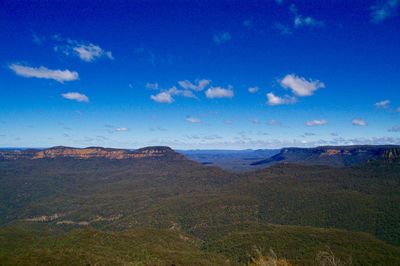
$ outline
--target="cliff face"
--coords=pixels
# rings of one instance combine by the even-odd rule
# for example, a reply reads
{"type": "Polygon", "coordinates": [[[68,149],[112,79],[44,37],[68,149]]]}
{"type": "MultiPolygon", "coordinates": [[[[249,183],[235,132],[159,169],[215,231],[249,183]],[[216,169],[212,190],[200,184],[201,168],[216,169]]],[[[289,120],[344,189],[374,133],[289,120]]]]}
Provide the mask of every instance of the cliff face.
{"type": "Polygon", "coordinates": [[[383,158],[388,161],[399,161],[400,159],[400,148],[391,148],[393,149],[389,149],[384,153],[383,158]]]}
{"type": "Polygon", "coordinates": [[[262,165],[269,166],[278,163],[288,163],[312,165],[317,165],[340,166],[338,167],[356,165],[367,161],[381,158],[382,156],[388,160],[393,160],[400,157],[400,150],[399,146],[370,146],[367,145],[363,146],[331,146],[311,148],[288,148],[282,149],[280,153],[276,155],[261,161],[253,163],[253,165],[262,165]]]}
{"type": "Polygon", "coordinates": [[[179,157],[180,155],[172,150],[172,148],[159,146],[142,148],[137,150],[113,149],[99,147],[77,148],[59,146],[43,150],[6,150],[0,151],[0,159],[6,160],[25,159],[34,159],[57,158],[71,158],[80,159],[99,158],[116,159],[114,160],[129,159],[156,157],[161,157],[168,156],[179,157]]]}

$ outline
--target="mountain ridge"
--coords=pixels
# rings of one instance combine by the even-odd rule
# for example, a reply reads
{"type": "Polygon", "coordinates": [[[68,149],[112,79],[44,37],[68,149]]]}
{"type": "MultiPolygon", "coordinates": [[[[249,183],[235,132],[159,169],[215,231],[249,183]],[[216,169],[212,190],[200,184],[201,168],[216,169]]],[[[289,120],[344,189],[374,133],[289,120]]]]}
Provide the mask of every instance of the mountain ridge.
{"type": "Polygon", "coordinates": [[[340,167],[347,166],[352,166],[372,160],[386,158],[392,160],[399,157],[400,146],[394,145],[353,145],[351,146],[321,146],[313,148],[297,148],[293,147],[289,148],[283,148],[281,152],[269,158],[252,163],[253,166],[258,166],[263,165],[266,167],[279,163],[289,163],[311,165],[324,165],[340,167]]]}
{"type": "Polygon", "coordinates": [[[131,159],[163,157],[167,156],[172,157],[184,157],[167,146],[149,146],[134,150],[110,148],[96,147],[77,148],[64,146],[55,146],[50,148],[39,150],[41,149],[12,150],[0,150],[0,159],[5,160],[30,159],[32,160],[39,159],[69,158],[79,159],[102,158],[117,160],[126,159],[131,159]]]}

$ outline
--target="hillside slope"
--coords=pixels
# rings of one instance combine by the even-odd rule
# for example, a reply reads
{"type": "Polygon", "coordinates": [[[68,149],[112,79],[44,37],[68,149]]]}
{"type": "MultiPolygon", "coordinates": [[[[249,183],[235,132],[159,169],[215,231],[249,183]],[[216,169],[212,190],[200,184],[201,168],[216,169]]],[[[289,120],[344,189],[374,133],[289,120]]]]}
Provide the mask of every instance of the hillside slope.
{"type": "MultiPolygon", "coordinates": [[[[58,157],[54,158],[3,160],[0,165],[0,225],[5,230],[3,240],[13,239],[13,233],[7,233],[7,229],[22,223],[28,231],[37,227],[51,229],[50,236],[42,241],[44,251],[55,248],[59,253],[59,247],[46,247],[47,241],[54,242],[54,237],[84,229],[99,230],[106,240],[110,232],[121,233],[132,230],[152,229],[168,231],[194,239],[201,251],[218,252],[232,263],[247,261],[251,243],[261,245],[260,239],[276,239],[261,246],[265,251],[271,247],[293,262],[310,260],[325,245],[338,248],[342,245],[351,250],[361,250],[353,256],[367,264],[381,260],[386,262],[381,265],[392,265],[399,255],[389,243],[400,246],[400,160],[396,149],[387,151],[378,158],[353,167],[336,167],[304,165],[280,164],[254,172],[236,175],[215,167],[207,167],[187,159],[171,150],[164,156],[153,156],[127,159],[58,157]],[[297,243],[292,248],[305,251],[294,255],[285,251],[279,239],[284,239],[288,243],[297,243]],[[370,251],[363,261],[362,249],[370,251]],[[357,242],[351,242],[347,237],[355,237],[357,242]],[[355,235],[351,231],[371,234],[355,235]],[[279,229],[272,224],[280,224],[279,229]],[[384,240],[386,244],[374,238],[384,240]],[[337,229],[345,229],[338,233],[337,229]]],[[[91,253],[90,245],[104,241],[100,239],[90,243],[84,254],[91,253]]],[[[336,249],[342,258],[346,259],[344,250],[336,249]]],[[[28,241],[21,250],[33,248],[28,241]]],[[[7,253],[4,258],[8,259],[14,257],[15,253],[7,253]]],[[[104,251],[111,247],[93,247],[104,251]]],[[[80,239],[80,232],[72,238],[80,239]]]]}

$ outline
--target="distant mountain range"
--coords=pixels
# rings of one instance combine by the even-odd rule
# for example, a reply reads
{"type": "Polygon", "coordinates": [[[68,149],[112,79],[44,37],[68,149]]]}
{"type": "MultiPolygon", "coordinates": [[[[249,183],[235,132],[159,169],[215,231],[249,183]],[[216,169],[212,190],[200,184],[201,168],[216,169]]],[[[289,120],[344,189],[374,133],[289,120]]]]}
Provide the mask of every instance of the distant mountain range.
{"type": "Polygon", "coordinates": [[[382,158],[392,159],[399,157],[400,151],[400,146],[390,145],[384,145],[382,146],[329,146],[310,148],[286,148],[280,149],[238,150],[183,150],[175,151],[168,147],[162,146],[152,146],[134,150],[97,147],[77,148],[60,146],[44,149],[0,149],[0,160],[32,159],[57,158],[89,159],[92,158],[104,158],[114,160],[165,157],[184,157],[208,166],[218,166],[225,170],[233,172],[246,172],[260,169],[280,163],[284,163],[308,165],[324,165],[338,167],[357,165],[372,160],[382,158]]]}
{"type": "Polygon", "coordinates": [[[0,160],[33,159],[56,158],[64,157],[65,158],[86,159],[95,158],[104,158],[117,160],[126,159],[134,159],[152,157],[177,156],[181,156],[168,147],[160,146],[147,147],[135,150],[118,149],[98,147],[76,148],[60,146],[56,146],[48,149],[14,149],[16,150],[8,149],[0,150],[0,160]]]}
{"type": "Polygon", "coordinates": [[[187,157],[188,159],[196,161],[204,165],[211,166],[216,166],[220,167],[225,170],[233,172],[241,172],[252,171],[260,168],[265,166],[260,165],[259,167],[251,165],[254,163],[277,154],[280,152],[280,149],[261,149],[255,150],[248,149],[244,150],[184,150],[178,151],[187,157]]]}
{"type": "Polygon", "coordinates": [[[267,167],[279,163],[285,163],[309,165],[323,165],[339,167],[346,166],[352,166],[369,161],[370,160],[382,158],[392,159],[398,157],[400,153],[400,146],[384,145],[386,146],[330,146],[311,148],[284,148],[277,154],[271,157],[252,163],[252,166],[262,166],[267,167]]]}

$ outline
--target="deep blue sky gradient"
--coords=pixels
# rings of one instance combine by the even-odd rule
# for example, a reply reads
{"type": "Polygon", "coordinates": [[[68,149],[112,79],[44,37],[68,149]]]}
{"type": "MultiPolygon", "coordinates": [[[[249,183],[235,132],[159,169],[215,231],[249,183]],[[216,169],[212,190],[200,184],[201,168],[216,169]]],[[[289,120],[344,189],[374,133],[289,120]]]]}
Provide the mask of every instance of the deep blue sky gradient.
{"type": "Polygon", "coordinates": [[[400,105],[400,20],[398,7],[390,17],[378,22],[371,21],[372,6],[386,1],[295,1],[283,0],[281,4],[275,1],[15,1],[1,0],[0,6],[0,147],[45,147],[57,145],[80,146],[104,146],[133,148],[150,145],[168,145],[174,148],[263,148],[289,146],[310,146],[330,144],[365,144],[400,143],[400,130],[391,130],[400,124],[400,112],[395,111],[400,105]],[[155,102],[149,97],[161,91],[146,89],[146,83],[158,83],[163,90],[177,85],[179,80],[211,79],[211,86],[232,87],[234,98],[208,99],[203,92],[196,92],[197,99],[176,96],[174,102],[169,104],[155,102]],[[297,104],[272,106],[267,104],[266,94],[272,92],[281,96],[290,93],[278,84],[286,74],[295,74],[304,78],[322,81],[327,86],[309,97],[298,97],[297,104]],[[92,62],[85,62],[76,57],[53,51],[56,45],[54,36],[94,44],[112,53],[114,60],[102,57],[92,62]],[[53,80],[20,77],[8,67],[12,64],[75,71],[79,73],[79,80],[61,83],[53,80]],[[294,27],[294,13],[289,8],[294,4],[302,17],[310,16],[324,25],[294,27]],[[67,92],[79,92],[90,98],[89,103],[67,100],[60,95],[67,92]],[[307,127],[304,122],[315,119],[328,121],[325,126],[307,127]],[[229,32],[231,39],[219,44],[213,40],[214,36],[229,32]],[[390,107],[383,109],[375,108],[374,103],[390,99],[390,107]],[[364,119],[369,126],[354,126],[351,121],[356,118],[364,119]],[[292,32],[285,35],[277,28],[277,24],[283,25],[292,32]],[[254,85],[261,89],[252,95],[246,90],[254,85]],[[200,119],[201,123],[188,123],[187,117],[200,119]],[[280,125],[269,125],[269,120],[278,120],[280,125]],[[123,132],[115,131],[121,127],[129,129],[123,132]],[[40,43],[34,42],[34,37],[41,39],[40,43]]]}

